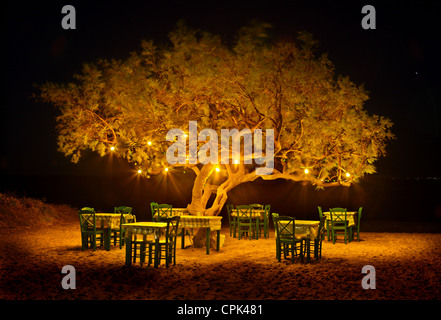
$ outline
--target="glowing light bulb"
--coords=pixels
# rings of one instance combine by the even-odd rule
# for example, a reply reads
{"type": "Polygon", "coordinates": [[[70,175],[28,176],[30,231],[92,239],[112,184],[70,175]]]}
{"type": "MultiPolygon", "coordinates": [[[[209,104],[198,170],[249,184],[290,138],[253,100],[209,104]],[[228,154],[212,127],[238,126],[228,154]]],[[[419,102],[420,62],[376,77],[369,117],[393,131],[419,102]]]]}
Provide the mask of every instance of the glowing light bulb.
{"type": "Polygon", "coordinates": [[[109,150],[114,151],[115,149],[115,147],[113,146],[109,148],[111,149],[109,150]]]}
{"type": "Polygon", "coordinates": [[[220,168],[218,167],[215,168],[216,172],[220,172],[220,168]]]}
{"type": "Polygon", "coordinates": [[[346,175],[346,177],[350,177],[350,173],[347,172],[346,175]]]}
{"type": "Polygon", "coordinates": [[[164,172],[168,172],[169,170],[170,169],[166,167],[164,170],[164,172]]]}
{"type": "Polygon", "coordinates": [[[153,144],[151,143],[153,142],[149,141],[147,143],[149,146],[153,144]]]}
{"type": "Polygon", "coordinates": [[[309,172],[308,168],[307,170],[306,168],[304,171],[305,174],[308,174],[309,172]]]}
{"type": "Polygon", "coordinates": [[[234,162],[234,164],[239,164],[239,160],[237,159],[235,159],[234,162]]]}
{"type": "Polygon", "coordinates": [[[137,172],[139,173],[137,174],[141,174],[142,172],[142,170],[140,168],[137,172]]]}

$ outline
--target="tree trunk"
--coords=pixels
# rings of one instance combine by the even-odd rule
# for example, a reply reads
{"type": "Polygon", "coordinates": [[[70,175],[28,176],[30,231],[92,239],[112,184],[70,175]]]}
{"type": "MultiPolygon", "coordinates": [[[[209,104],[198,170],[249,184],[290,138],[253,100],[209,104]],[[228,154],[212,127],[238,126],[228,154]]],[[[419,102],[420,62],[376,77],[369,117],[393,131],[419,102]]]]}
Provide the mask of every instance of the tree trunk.
{"type": "MultiPolygon", "coordinates": [[[[254,173],[250,174],[245,174],[243,168],[233,172],[229,171],[228,179],[216,188],[213,188],[209,185],[207,185],[207,180],[213,171],[215,166],[209,165],[205,165],[196,178],[192,193],[192,203],[187,208],[191,214],[214,215],[219,215],[228,197],[227,193],[236,186],[244,182],[253,180],[257,177],[254,173]],[[206,208],[207,202],[215,189],[216,196],[210,208],[206,208]]],[[[204,247],[206,242],[206,229],[200,229],[195,234],[193,238],[193,243],[195,247],[204,247]]],[[[210,246],[215,248],[216,242],[215,232],[212,232],[210,246]]]]}

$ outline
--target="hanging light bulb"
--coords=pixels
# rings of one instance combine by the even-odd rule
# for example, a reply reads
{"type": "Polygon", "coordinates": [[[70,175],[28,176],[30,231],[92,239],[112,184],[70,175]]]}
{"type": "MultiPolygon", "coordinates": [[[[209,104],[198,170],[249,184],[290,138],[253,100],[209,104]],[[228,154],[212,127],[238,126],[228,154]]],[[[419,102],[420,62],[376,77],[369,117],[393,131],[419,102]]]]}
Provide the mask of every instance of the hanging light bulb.
{"type": "Polygon", "coordinates": [[[165,167],[164,172],[168,172],[169,170],[169,168],[167,167],[165,167]]]}
{"type": "Polygon", "coordinates": [[[137,172],[139,173],[137,174],[139,174],[143,173],[142,172],[141,168],[140,170],[139,168],[137,172]]]}
{"type": "Polygon", "coordinates": [[[151,143],[153,142],[149,141],[147,143],[149,146],[153,144],[151,143]]]}
{"type": "Polygon", "coordinates": [[[307,174],[309,173],[309,170],[308,169],[304,169],[304,173],[307,174]]]}
{"type": "Polygon", "coordinates": [[[220,172],[220,168],[218,167],[215,168],[216,172],[220,172]]]}
{"type": "Polygon", "coordinates": [[[350,173],[346,172],[346,177],[350,178],[348,177],[350,177],[350,173]]]}
{"type": "Polygon", "coordinates": [[[110,148],[111,151],[114,151],[115,149],[114,145],[113,147],[112,145],[110,148]]]}

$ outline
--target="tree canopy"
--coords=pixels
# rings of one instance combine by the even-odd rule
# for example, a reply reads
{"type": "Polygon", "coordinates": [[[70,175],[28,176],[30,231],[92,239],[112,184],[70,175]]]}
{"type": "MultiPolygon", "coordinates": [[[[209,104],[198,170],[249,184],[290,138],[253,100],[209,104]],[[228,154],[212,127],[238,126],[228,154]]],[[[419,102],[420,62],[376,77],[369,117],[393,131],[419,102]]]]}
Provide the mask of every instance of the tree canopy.
{"type": "MultiPolygon", "coordinates": [[[[169,167],[165,155],[172,142],[165,140],[168,131],[177,128],[188,131],[189,121],[197,121],[199,130],[209,128],[218,132],[222,129],[274,130],[274,151],[275,169],[271,175],[259,176],[265,179],[289,179],[297,181],[308,181],[319,187],[346,185],[357,182],[364,176],[375,172],[375,161],[386,154],[386,143],[394,137],[391,131],[392,122],[384,117],[370,114],[362,107],[369,96],[363,86],[355,84],[347,77],[338,75],[326,54],[317,55],[317,43],[309,33],[301,32],[295,41],[275,41],[267,35],[267,23],[245,27],[238,31],[234,44],[228,44],[219,36],[178,23],[176,29],[170,32],[168,44],[157,45],[151,41],[142,41],[140,50],[133,52],[125,60],[105,60],[84,64],[83,70],[74,76],[74,81],[66,84],[46,83],[41,86],[40,99],[58,107],[60,111],[57,121],[59,150],[75,162],[79,160],[83,151],[89,148],[103,156],[111,151],[135,164],[147,175],[156,174],[169,167]]],[[[196,174],[192,203],[189,208],[205,212],[207,201],[212,192],[216,193],[216,199],[209,213],[218,214],[226,199],[226,193],[240,183],[255,180],[257,164],[244,164],[243,159],[238,163],[220,164],[225,171],[225,179],[216,187],[207,180],[216,166],[212,164],[176,164],[175,167],[190,167],[196,174]]],[[[198,141],[198,147],[204,146],[204,141],[198,141]]]]}

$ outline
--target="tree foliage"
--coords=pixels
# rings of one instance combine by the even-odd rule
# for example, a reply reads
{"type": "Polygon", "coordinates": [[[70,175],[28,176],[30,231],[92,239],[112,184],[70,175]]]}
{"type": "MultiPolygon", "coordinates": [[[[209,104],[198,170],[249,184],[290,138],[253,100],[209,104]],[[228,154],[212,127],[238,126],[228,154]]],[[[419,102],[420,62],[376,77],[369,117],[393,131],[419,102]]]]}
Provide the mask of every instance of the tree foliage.
{"type": "MultiPolygon", "coordinates": [[[[386,142],[394,137],[390,130],[392,122],[384,117],[370,114],[362,108],[369,95],[364,88],[351,82],[348,77],[337,75],[326,54],[317,55],[317,44],[309,33],[300,33],[296,41],[273,41],[267,34],[268,25],[262,24],[241,28],[233,45],[226,45],[221,37],[178,23],[177,28],[169,34],[169,44],[157,45],[150,41],[143,41],[140,49],[124,60],[102,60],[84,65],[82,72],[74,76],[75,80],[67,84],[47,83],[41,86],[40,98],[58,107],[60,111],[57,121],[59,150],[76,162],[80,159],[82,151],[90,149],[104,156],[114,147],[115,153],[140,167],[147,174],[156,174],[168,165],[164,155],[170,143],[165,140],[166,133],[175,127],[187,131],[189,121],[198,121],[198,129],[208,128],[218,130],[225,129],[275,129],[275,169],[272,175],[262,176],[263,179],[289,179],[297,181],[308,181],[317,186],[349,185],[366,175],[375,172],[375,161],[386,154],[386,142]]],[[[238,184],[256,179],[255,165],[224,165],[226,174],[221,186],[212,186],[207,182],[214,165],[189,165],[197,174],[192,202],[203,201],[199,208],[206,208],[203,198],[214,192],[220,197],[217,205],[221,207],[226,199],[226,192],[238,184]]]]}

